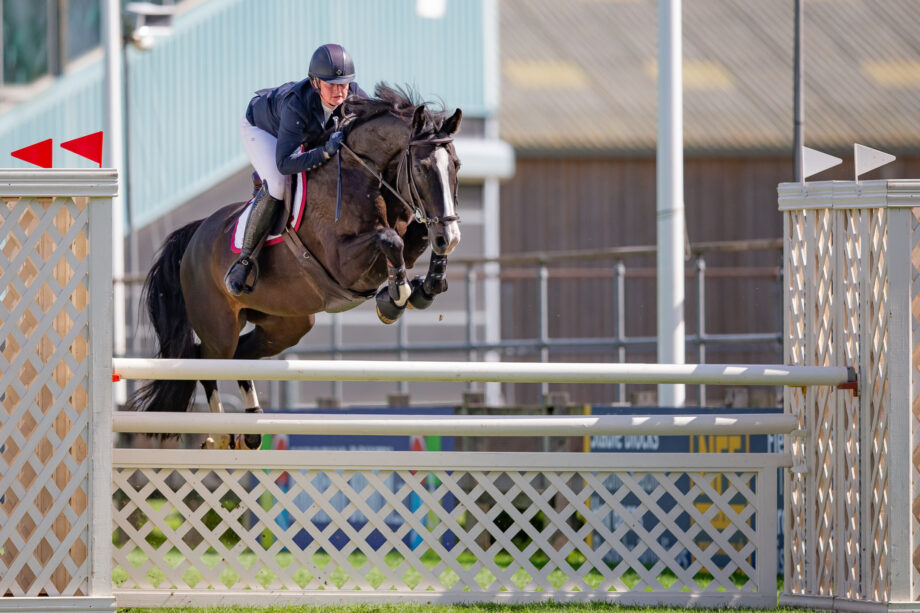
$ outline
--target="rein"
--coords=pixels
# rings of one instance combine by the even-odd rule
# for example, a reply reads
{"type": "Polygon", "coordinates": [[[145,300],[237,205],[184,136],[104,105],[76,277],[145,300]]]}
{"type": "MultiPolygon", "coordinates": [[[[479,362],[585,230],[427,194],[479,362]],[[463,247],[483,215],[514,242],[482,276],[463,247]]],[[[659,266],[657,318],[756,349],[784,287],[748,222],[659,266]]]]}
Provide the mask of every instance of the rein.
{"type": "MultiPolygon", "coordinates": [[[[417,187],[409,169],[411,162],[411,150],[413,145],[426,144],[445,144],[453,141],[451,136],[439,138],[416,140],[410,140],[407,144],[397,169],[397,187],[400,182],[404,167],[407,176],[406,180],[409,190],[409,199],[412,200],[412,204],[395,188],[388,182],[358,154],[343,142],[340,147],[346,151],[357,161],[375,178],[392,193],[407,210],[419,221],[427,225],[431,225],[440,223],[446,224],[459,220],[459,216],[455,215],[440,217],[429,217],[425,215],[417,187]]],[[[341,176],[339,176],[339,192],[341,189],[341,176]]]]}

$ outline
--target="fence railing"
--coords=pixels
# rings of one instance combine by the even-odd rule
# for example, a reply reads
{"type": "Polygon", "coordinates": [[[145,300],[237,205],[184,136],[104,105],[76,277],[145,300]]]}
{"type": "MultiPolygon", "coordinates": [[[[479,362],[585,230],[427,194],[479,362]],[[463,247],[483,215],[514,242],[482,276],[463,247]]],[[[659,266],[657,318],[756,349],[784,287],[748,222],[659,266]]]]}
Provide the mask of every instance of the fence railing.
{"type": "MultiPolygon", "coordinates": [[[[540,362],[550,362],[550,351],[613,354],[617,363],[627,363],[629,350],[652,352],[658,341],[655,335],[631,335],[627,332],[626,311],[631,295],[627,290],[627,279],[655,278],[655,267],[629,264],[657,254],[654,244],[589,250],[520,253],[493,257],[451,257],[448,278],[453,287],[464,291],[463,310],[465,333],[462,340],[444,341],[410,341],[405,318],[394,324],[392,340],[369,342],[343,342],[343,327],[347,325],[349,314],[331,316],[331,333],[326,343],[314,334],[279,356],[286,359],[306,357],[339,358],[380,354],[393,355],[405,360],[435,353],[454,353],[472,361],[479,361],[488,352],[514,359],[536,356],[540,362]],[[554,337],[550,335],[549,280],[562,280],[609,279],[613,286],[612,336],[554,337]],[[487,283],[511,284],[522,280],[536,280],[532,304],[537,305],[537,324],[532,337],[489,340],[480,331],[477,303],[479,294],[487,283]],[[597,262],[609,262],[609,266],[597,267],[597,262]]],[[[696,291],[688,292],[688,312],[696,312],[685,340],[689,350],[693,349],[698,364],[706,363],[708,350],[748,344],[768,345],[775,348],[776,357],[765,362],[780,362],[782,353],[782,238],[693,243],[686,246],[687,275],[696,291]],[[771,331],[712,333],[706,329],[708,297],[707,279],[752,279],[766,279],[775,283],[776,313],[771,331]],[[710,266],[707,259],[717,254],[754,253],[776,254],[776,266],[710,266]]],[[[136,274],[125,277],[124,282],[135,287],[129,294],[132,304],[128,312],[138,313],[137,297],[145,276],[136,274]]],[[[137,338],[127,356],[144,356],[144,334],[137,334],[137,338]]],[[[620,403],[628,400],[624,383],[616,386],[613,400],[620,403]]],[[[697,404],[703,407],[707,404],[706,386],[700,383],[697,387],[697,404]]],[[[342,398],[342,381],[332,382],[331,397],[342,398]]],[[[400,393],[408,393],[408,381],[397,383],[400,393]]],[[[541,383],[541,395],[545,398],[549,391],[549,383],[541,383]]]]}

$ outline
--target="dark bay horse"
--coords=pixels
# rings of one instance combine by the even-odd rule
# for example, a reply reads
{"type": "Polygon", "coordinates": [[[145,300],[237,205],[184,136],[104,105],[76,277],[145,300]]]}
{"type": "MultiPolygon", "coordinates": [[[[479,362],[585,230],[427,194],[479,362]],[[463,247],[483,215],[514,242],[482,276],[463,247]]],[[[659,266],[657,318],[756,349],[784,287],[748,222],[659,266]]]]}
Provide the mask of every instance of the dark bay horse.
{"type": "MultiPolygon", "coordinates": [[[[222,277],[235,257],[229,246],[237,217],[246,203],[235,203],[177,230],[166,239],[144,285],[144,301],[159,342],[158,358],[256,359],[274,355],[294,345],[314,326],[314,313],[343,311],[376,296],[380,320],[392,324],[406,306],[425,309],[436,294],[446,290],[446,257],[461,240],[456,209],[458,159],[452,141],[462,116],[460,108],[450,116],[416,100],[404,91],[379,84],[372,99],[347,99],[344,109],[345,146],[340,154],[341,171],[335,159],[309,174],[302,222],[296,232],[288,226],[283,235],[290,248],[278,245],[263,249],[257,258],[261,274],[253,292],[236,297],[226,293],[222,277]],[[408,281],[406,272],[430,245],[432,252],[428,274],[408,281]],[[241,337],[240,333],[248,321],[255,327],[241,337]],[[340,198],[341,216],[336,220],[337,194],[340,198]]],[[[154,380],[139,388],[127,401],[128,410],[185,411],[191,406],[196,382],[154,380]]],[[[223,436],[216,446],[259,447],[261,435],[223,436]]],[[[261,412],[252,381],[238,381],[247,412],[261,412]]],[[[222,412],[216,381],[201,381],[212,412],[222,412]]]]}

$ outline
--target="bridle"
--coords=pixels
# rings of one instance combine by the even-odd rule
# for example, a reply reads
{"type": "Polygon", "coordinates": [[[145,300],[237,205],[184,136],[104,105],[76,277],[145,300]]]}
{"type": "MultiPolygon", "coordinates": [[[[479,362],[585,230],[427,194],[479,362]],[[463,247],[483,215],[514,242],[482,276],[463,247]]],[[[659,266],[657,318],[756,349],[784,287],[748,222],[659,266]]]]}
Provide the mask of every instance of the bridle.
{"type": "MultiPolygon", "coordinates": [[[[453,138],[449,136],[424,139],[415,139],[411,137],[403,151],[397,169],[396,189],[384,179],[382,175],[370,166],[366,161],[343,142],[340,147],[347,152],[384,186],[391,192],[416,220],[428,226],[439,224],[446,225],[455,221],[459,221],[459,215],[446,215],[442,217],[429,217],[425,214],[421,197],[414,178],[411,172],[411,166],[413,162],[412,146],[427,144],[439,146],[453,142],[453,138]],[[401,192],[402,184],[406,185],[408,200],[401,192]]],[[[339,173],[336,221],[340,209],[341,177],[339,173]]]]}

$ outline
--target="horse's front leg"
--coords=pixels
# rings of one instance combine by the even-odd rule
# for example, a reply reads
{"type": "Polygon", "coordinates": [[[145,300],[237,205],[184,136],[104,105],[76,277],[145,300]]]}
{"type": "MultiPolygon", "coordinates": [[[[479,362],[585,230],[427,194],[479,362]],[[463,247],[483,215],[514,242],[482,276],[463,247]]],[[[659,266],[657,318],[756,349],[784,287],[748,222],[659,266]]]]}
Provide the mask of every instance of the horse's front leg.
{"type": "Polygon", "coordinates": [[[447,256],[437,254],[432,252],[428,271],[425,276],[419,275],[411,281],[412,292],[409,299],[409,307],[416,309],[426,309],[431,305],[436,295],[447,291],[448,286],[446,276],[447,256]]]}
{"type": "MultiPolygon", "coordinates": [[[[198,349],[198,357],[202,359],[225,359],[231,357],[235,348],[240,327],[237,313],[225,308],[215,302],[208,304],[199,301],[189,312],[192,325],[202,342],[198,349]]],[[[201,380],[200,382],[204,390],[211,413],[224,413],[216,380],[201,380]]],[[[207,436],[202,445],[206,449],[233,449],[236,445],[235,438],[228,434],[212,434],[207,436]]]]}
{"type": "Polygon", "coordinates": [[[392,324],[399,318],[405,309],[412,291],[407,276],[403,254],[404,242],[395,230],[387,228],[378,231],[376,237],[378,247],[386,258],[387,272],[387,284],[379,290],[376,296],[377,312],[379,319],[386,324],[392,324]]]}

